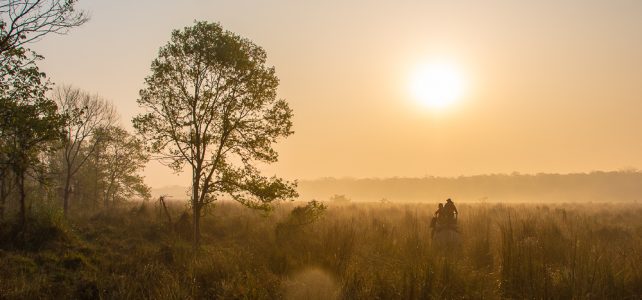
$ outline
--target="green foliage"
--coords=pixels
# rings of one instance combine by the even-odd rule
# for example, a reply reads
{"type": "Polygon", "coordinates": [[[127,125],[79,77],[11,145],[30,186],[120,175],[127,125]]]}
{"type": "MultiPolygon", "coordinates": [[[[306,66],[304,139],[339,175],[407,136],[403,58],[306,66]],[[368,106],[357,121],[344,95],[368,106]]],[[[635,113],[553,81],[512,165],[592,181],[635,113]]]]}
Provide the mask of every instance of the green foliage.
{"type": "Polygon", "coordinates": [[[88,20],[85,14],[74,10],[75,0],[27,0],[23,1],[1,1],[0,7],[0,220],[4,219],[6,201],[10,193],[8,178],[13,179],[17,188],[21,226],[25,230],[27,214],[26,197],[27,173],[44,185],[46,167],[44,159],[62,138],[68,115],[58,113],[56,103],[45,96],[50,84],[35,63],[43,58],[28,49],[24,46],[50,33],[64,34],[71,28],[81,25],[88,20]]]}
{"type": "Polygon", "coordinates": [[[318,220],[326,210],[327,206],[321,202],[314,200],[312,200],[304,206],[298,206],[293,209],[288,217],[285,222],[279,223],[289,226],[301,226],[305,225],[310,224],[318,220]]]}
{"type": "Polygon", "coordinates": [[[137,196],[142,199],[147,200],[151,199],[151,192],[149,187],[144,184],[143,178],[138,172],[143,169],[148,160],[148,157],[144,150],[142,142],[122,128],[114,126],[104,128],[100,129],[96,136],[98,147],[97,153],[96,167],[99,171],[102,189],[102,198],[106,206],[112,206],[116,203],[123,202],[137,196]]]}
{"type": "Polygon", "coordinates": [[[27,215],[27,222],[24,227],[15,219],[9,219],[1,226],[4,227],[0,231],[0,248],[9,249],[18,249],[28,251],[39,251],[55,244],[65,243],[69,242],[74,238],[70,228],[61,211],[56,208],[37,203],[27,215]]]}
{"type": "Polygon", "coordinates": [[[57,106],[55,102],[47,98],[45,94],[49,89],[49,84],[45,79],[45,74],[40,72],[35,62],[41,58],[25,49],[14,49],[10,54],[5,64],[0,65],[0,136],[3,150],[6,154],[4,163],[8,163],[14,167],[27,168],[32,160],[44,149],[48,146],[48,142],[60,139],[62,135],[62,127],[67,120],[57,113],[57,106]]]}
{"type": "Polygon", "coordinates": [[[22,226],[26,223],[26,198],[25,181],[28,171],[37,174],[42,173],[45,167],[42,160],[43,153],[52,151],[55,142],[62,138],[66,118],[58,113],[56,103],[46,97],[45,93],[49,88],[49,84],[45,79],[45,74],[40,72],[35,63],[41,57],[21,48],[16,48],[1,54],[4,64],[0,64],[0,145],[3,173],[10,171],[14,176],[19,197],[20,215],[22,226]]]}
{"type": "Polygon", "coordinates": [[[262,176],[255,166],[256,162],[269,163],[277,161],[278,155],[272,146],[280,138],[292,134],[292,111],[286,101],[275,97],[278,83],[274,68],[266,66],[266,53],[262,48],[214,23],[196,22],[193,26],[174,31],[169,42],[159,50],[158,57],[151,63],[152,74],[145,79],[145,88],[141,90],[138,104],[146,111],[133,119],[134,127],[144,139],[150,151],[176,171],[181,171],[186,164],[192,171],[191,201],[195,225],[194,229],[195,243],[198,244],[200,216],[205,206],[224,197],[230,197],[246,206],[258,209],[269,210],[273,201],[296,197],[295,184],[278,178],[262,176]]]}
{"type": "MultiPolygon", "coordinates": [[[[140,174],[148,160],[148,156],[144,150],[142,142],[122,128],[117,126],[98,127],[85,145],[79,152],[79,156],[85,156],[86,160],[79,168],[70,187],[73,192],[71,198],[75,212],[84,211],[95,211],[101,208],[110,208],[129,201],[142,200],[147,200],[151,198],[150,189],[144,182],[144,177],[140,174]],[[93,146],[93,150],[87,148],[93,146]]],[[[60,174],[57,184],[63,189],[67,177],[62,166],[55,166],[62,163],[59,155],[49,161],[51,170],[60,174]]]]}
{"type": "Polygon", "coordinates": [[[278,243],[287,245],[288,241],[299,239],[306,239],[305,235],[309,234],[309,230],[306,225],[310,225],[319,220],[328,207],[324,204],[315,200],[313,200],[302,206],[298,206],[294,207],[288,216],[282,221],[277,223],[275,229],[276,239],[278,243]]]}

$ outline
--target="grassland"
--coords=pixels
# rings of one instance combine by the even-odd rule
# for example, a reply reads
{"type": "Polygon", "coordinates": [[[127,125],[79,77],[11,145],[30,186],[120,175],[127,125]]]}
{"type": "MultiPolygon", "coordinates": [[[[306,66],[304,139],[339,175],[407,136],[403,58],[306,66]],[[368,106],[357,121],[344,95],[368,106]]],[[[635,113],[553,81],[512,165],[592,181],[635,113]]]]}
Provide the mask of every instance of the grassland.
{"type": "Polygon", "coordinates": [[[176,204],[170,207],[173,225],[153,204],[133,205],[116,210],[79,214],[66,221],[55,209],[35,209],[22,243],[11,236],[11,222],[4,223],[0,229],[0,299],[46,298],[109,299],[263,299],[286,298],[325,299],[499,299],[642,299],[642,206],[635,204],[459,204],[462,245],[456,249],[440,249],[432,246],[428,223],[436,205],[425,203],[387,204],[371,203],[331,204],[321,217],[313,223],[292,222],[291,210],[304,203],[284,203],[268,216],[227,202],[219,204],[203,219],[203,246],[195,253],[190,245],[189,215],[180,215],[186,207],[176,204]]]}

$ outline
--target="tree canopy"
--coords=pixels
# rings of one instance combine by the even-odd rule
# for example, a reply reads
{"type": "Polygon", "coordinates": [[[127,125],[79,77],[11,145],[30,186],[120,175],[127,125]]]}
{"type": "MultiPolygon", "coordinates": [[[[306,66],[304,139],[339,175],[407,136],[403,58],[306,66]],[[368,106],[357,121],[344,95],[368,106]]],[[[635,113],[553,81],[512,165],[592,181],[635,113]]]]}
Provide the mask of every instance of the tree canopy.
{"type": "Polygon", "coordinates": [[[278,155],[272,146],[278,139],[292,134],[292,111],[287,102],[276,97],[279,82],[273,67],[266,66],[266,51],[250,41],[224,29],[217,23],[196,22],[193,26],[174,31],[169,42],[160,49],[158,56],[152,63],[151,74],[145,80],[145,88],[141,90],[138,104],[147,111],[133,119],[134,126],[147,143],[149,150],[174,170],[179,172],[186,164],[192,171],[192,203],[194,222],[194,240],[197,245],[199,238],[199,217],[204,206],[223,197],[229,197],[249,207],[267,209],[274,200],[296,197],[295,184],[276,177],[266,177],[260,174],[255,164],[277,162],[278,155]]]}

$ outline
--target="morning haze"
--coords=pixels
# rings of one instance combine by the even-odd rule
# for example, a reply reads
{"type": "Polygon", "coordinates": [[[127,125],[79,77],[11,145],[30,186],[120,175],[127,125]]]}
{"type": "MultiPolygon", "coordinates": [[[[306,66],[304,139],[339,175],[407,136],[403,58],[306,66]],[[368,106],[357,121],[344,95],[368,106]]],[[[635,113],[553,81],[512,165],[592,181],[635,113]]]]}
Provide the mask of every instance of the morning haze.
{"type": "MultiPolygon", "coordinates": [[[[69,35],[47,37],[32,47],[46,57],[41,65],[54,83],[71,83],[112,100],[122,115],[122,125],[129,127],[129,121],[139,110],[135,101],[159,47],[165,44],[171,30],[192,24],[194,19],[217,21],[225,28],[252,40],[268,52],[268,64],[275,66],[280,82],[278,95],[289,102],[294,111],[294,135],[278,143],[279,163],[262,169],[292,179],[313,179],[323,177],[394,177],[452,176],[497,173],[567,173],[642,167],[642,140],[639,136],[642,89],[639,80],[642,76],[642,4],[635,1],[602,2],[594,1],[540,1],[527,3],[504,1],[465,2],[417,1],[324,1],[320,3],[301,3],[296,1],[244,2],[208,1],[135,1],[81,1],[77,8],[88,10],[92,20],[69,35]],[[467,81],[467,88],[461,99],[446,108],[434,109],[421,104],[408,89],[412,74],[420,64],[435,61],[455,64],[467,81]]],[[[175,178],[166,167],[151,162],[145,172],[146,182],[154,187],[176,184],[189,186],[189,172],[175,178]]]]}
{"type": "Polygon", "coordinates": [[[590,299],[642,299],[642,117],[642,1],[244,1],[0,0],[0,299],[590,299]]]}

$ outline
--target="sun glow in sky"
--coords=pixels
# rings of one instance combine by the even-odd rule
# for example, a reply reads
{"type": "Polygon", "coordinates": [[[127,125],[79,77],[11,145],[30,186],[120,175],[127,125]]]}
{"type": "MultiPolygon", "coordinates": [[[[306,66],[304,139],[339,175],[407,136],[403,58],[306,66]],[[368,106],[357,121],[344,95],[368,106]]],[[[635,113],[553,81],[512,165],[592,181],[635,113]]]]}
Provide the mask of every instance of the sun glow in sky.
{"type": "Polygon", "coordinates": [[[410,85],[410,89],[413,96],[422,104],[434,109],[444,109],[454,104],[462,98],[465,92],[466,84],[464,76],[457,66],[451,63],[441,62],[435,62],[433,63],[423,64],[418,67],[411,76],[410,85]]]}
{"type": "MultiPolygon", "coordinates": [[[[51,35],[29,46],[46,58],[38,64],[54,84],[70,84],[113,101],[121,114],[121,124],[132,132],[131,118],[140,112],[136,103],[158,49],[169,41],[172,30],[192,25],[195,20],[218,22],[225,28],[265,48],[269,65],[275,67],[280,83],[277,96],[287,100],[294,112],[294,134],[276,145],[280,161],[261,170],[267,175],[276,175],[291,179],[312,179],[322,177],[390,177],[453,176],[495,173],[582,172],[642,167],[642,117],[642,37],[642,1],[542,1],[430,1],[420,0],[384,1],[361,0],[296,1],[290,0],[256,1],[82,0],[77,8],[89,12],[91,21],[65,35],[51,35]]],[[[170,169],[152,160],[145,171],[146,182],[154,187],[191,184],[189,171],[176,176],[170,169]]]]}

